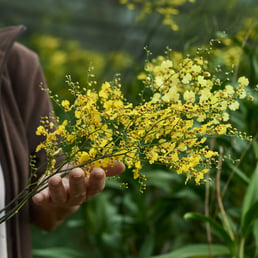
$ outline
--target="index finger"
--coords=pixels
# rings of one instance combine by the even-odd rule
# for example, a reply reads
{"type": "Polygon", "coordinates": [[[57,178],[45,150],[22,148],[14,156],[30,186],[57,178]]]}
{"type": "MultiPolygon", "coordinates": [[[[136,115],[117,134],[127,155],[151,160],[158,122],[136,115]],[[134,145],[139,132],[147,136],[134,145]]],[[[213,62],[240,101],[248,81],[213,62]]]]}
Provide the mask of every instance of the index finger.
{"type": "Polygon", "coordinates": [[[125,167],[124,163],[117,161],[115,161],[114,164],[103,168],[105,171],[107,176],[113,176],[118,175],[124,172],[125,171],[125,167]]]}

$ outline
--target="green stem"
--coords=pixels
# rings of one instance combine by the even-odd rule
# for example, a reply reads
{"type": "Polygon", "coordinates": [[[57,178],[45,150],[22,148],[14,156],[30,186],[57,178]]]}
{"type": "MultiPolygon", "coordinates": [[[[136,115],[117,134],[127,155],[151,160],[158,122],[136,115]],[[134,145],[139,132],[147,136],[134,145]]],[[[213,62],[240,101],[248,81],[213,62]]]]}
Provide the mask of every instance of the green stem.
{"type": "MultiPolygon", "coordinates": [[[[120,154],[113,154],[100,156],[92,160],[87,161],[82,164],[73,166],[68,168],[63,168],[65,165],[70,163],[70,160],[66,160],[64,161],[60,164],[55,172],[47,176],[42,180],[31,190],[29,190],[30,187],[35,184],[30,184],[25,187],[15,198],[2,209],[0,210],[0,214],[5,211],[5,215],[1,216],[0,217],[0,224],[3,222],[8,220],[18,213],[21,208],[26,204],[26,202],[30,200],[33,196],[41,191],[47,187],[47,181],[53,176],[59,173],[62,173],[62,178],[66,175],[68,171],[77,167],[83,167],[95,161],[103,159],[103,158],[121,156],[121,152],[120,154]]],[[[122,154],[124,155],[131,151],[126,151],[122,154]]],[[[29,182],[31,182],[31,178],[29,178],[29,182]]]]}
{"type": "MultiPolygon", "coordinates": [[[[57,168],[56,172],[46,177],[39,183],[30,191],[29,190],[29,189],[32,184],[27,185],[15,198],[2,209],[0,211],[0,215],[2,212],[6,212],[4,216],[0,216],[0,224],[3,222],[8,220],[18,213],[21,208],[26,204],[26,202],[30,200],[32,196],[33,196],[47,187],[47,182],[49,178],[56,174],[61,172],[61,168],[67,163],[65,162],[57,168]],[[10,209],[10,210],[7,209],[11,208],[10,209]]],[[[29,178],[29,183],[31,179],[32,178],[29,178]]]]}
{"type": "Polygon", "coordinates": [[[239,253],[239,258],[244,258],[244,251],[245,239],[246,238],[242,237],[240,242],[239,253]]]}

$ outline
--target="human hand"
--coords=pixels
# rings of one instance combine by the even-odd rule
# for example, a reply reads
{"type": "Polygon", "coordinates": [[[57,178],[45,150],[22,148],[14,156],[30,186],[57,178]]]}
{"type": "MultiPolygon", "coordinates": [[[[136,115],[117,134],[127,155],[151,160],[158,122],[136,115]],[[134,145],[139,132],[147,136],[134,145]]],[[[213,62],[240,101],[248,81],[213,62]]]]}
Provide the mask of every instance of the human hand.
{"type": "Polygon", "coordinates": [[[64,220],[69,215],[77,210],[83,202],[88,200],[104,189],[105,185],[105,176],[113,176],[124,172],[125,168],[124,164],[120,162],[116,162],[113,167],[101,168],[96,168],[91,171],[89,177],[85,178],[84,171],[80,168],[73,168],[66,177],[62,178],[58,174],[51,177],[48,182],[48,187],[35,195],[32,199],[33,206],[35,211],[35,207],[46,215],[43,216],[37,211],[37,213],[40,218],[35,218],[40,221],[35,223],[44,229],[50,230],[54,228],[64,220]],[[46,223],[44,218],[45,216],[48,222],[46,223]],[[47,225],[51,223],[51,227],[47,225]]]}

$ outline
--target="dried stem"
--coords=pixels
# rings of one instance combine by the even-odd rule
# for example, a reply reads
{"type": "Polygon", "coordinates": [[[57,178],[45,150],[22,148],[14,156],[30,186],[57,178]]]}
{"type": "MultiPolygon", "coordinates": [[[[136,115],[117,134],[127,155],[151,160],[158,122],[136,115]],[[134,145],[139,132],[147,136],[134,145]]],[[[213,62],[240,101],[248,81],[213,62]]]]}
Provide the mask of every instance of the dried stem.
{"type": "MultiPolygon", "coordinates": [[[[242,40],[241,49],[243,50],[251,33],[256,25],[258,24],[257,22],[253,22],[250,26],[247,32],[243,41],[242,40]]],[[[236,80],[240,65],[241,61],[241,55],[238,62],[239,63],[237,63],[233,78],[233,84],[235,84],[236,80]]]]}
{"type": "MultiPolygon", "coordinates": [[[[236,167],[239,167],[245,156],[250,148],[253,144],[258,138],[258,132],[253,138],[252,140],[247,147],[241,154],[240,158],[236,165],[236,167]]],[[[234,170],[230,175],[228,179],[223,188],[223,189],[221,194],[222,200],[224,196],[233,177],[235,173],[234,170]]]]}
{"type": "Polygon", "coordinates": [[[230,226],[224,207],[222,200],[220,188],[220,179],[221,175],[222,165],[223,149],[221,145],[219,148],[219,157],[217,170],[216,179],[216,189],[218,205],[221,213],[223,223],[229,235],[232,240],[235,240],[235,238],[230,226]]]}
{"type": "MultiPolygon", "coordinates": [[[[206,182],[205,187],[205,216],[208,217],[209,217],[210,214],[209,209],[210,190],[210,183],[208,182],[206,182]]],[[[212,257],[211,254],[211,248],[212,240],[211,227],[209,223],[206,223],[206,233],[208,244],[209,252],[209,256],[212,257]]],[[[216,140],[216,138],[214,137],[211,138],[210,146],[210,150],[213,150],[216,140]]]]}

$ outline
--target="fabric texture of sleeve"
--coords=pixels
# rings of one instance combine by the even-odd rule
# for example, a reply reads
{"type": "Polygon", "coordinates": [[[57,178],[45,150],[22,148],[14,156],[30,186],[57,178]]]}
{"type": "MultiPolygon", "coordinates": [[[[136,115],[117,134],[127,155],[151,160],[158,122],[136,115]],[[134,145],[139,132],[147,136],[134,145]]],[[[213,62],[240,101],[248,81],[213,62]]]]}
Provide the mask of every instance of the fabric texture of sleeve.
{"type": "MultiPolygon", "coordinates": [[[[44,75],[37,55],[32,51],[18,43],[15,43],[11,52],[8,62],[8,70],[10,74],[11,82],[17,103],[19,108],[26,132],[30,155],[36,155],[37,165],[40,168],[45,162],[46,157],[44,151],[40,151],[39,153],[35,153],[35,149],[42,139],[41,137],[35,134],[36,128],[39,126],[41,117],[48,116],[53,110],[50,99],[47,93],[41,89],[40,84],[45,88],[47,87],[44,75]]],[[[42,174],[43,170],[40,171],[42,174]]]]}

